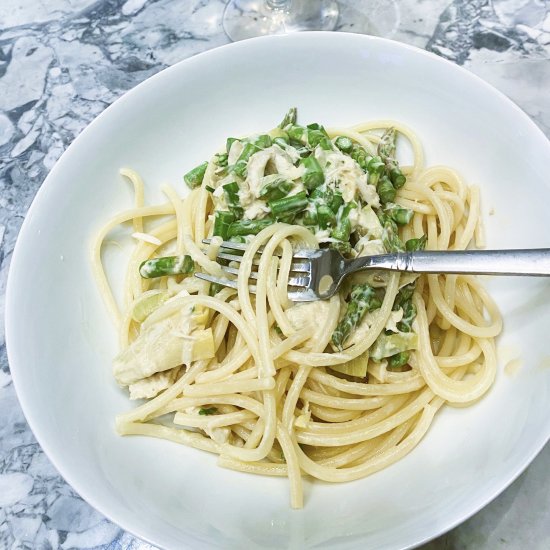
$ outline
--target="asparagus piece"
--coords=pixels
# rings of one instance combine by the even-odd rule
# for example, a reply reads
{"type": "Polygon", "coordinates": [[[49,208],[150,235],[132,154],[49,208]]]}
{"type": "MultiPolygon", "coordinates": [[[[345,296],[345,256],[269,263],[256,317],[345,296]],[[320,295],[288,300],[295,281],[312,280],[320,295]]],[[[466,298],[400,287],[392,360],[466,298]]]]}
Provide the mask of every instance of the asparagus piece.
{"type": "Polygon", "coordinates": [[[306,145],[307,140],[306,135],[307,129],[299,125],[294,124],[287,128],[286,130],[289,137],[291,141],[299,142],[301,145],[306,145]]]}
{"type": "Polygon", "coordinates": [[[226,199],[227,204],[233,206],[240,206],[239,193],[239,185],[234,181],[223,185],[223,188],[226,199]]]}
{"type": "Polygon", "coordinates": [[[310,190],[310,191],[323,184],[325,180],[325,177],[322,169],[319,163],[312,155],[301,160],[302,165],[305,167],[305,171],[302,180],[306,189],[310,190]]]}
{"type": "Polygon", "coordinates": [[[224,288],[224,286],[220,284],[216,283],[210,283],[208,295],[212,297],[214,296],[224,288]]]}
{"type": "Polygon", "coordinates": [[[381,307],[381,301],[376,294],[374,288],[367,284],[362,284],[353,286],[350,296],[350,300],[346,312],[338,324],[332,336],[332,342],[341,352],[344,344],[360,323],[366,313],[381,307]]]}
{"type": "Polygon", "coordinates": [[[213,415],[217,413],[217,408],[215,407],[210,407],[204,408],[206,407],[201,407],[198,414],[201,415],[213,415]]]}
{"type": "Polygon", "coordinates": [[[233,167],[233,172],[239,176],[239,177],[244,178],[246,174],[247,164],[249,160],[252,155],[261,149],[252,143],[246,143],[237,161],[233,167]]]}
{"type": "Polygon", "coordinates": [[[332,193],[332,194],[329,201],[327,201],[327,203],[331,209],[335,214],[337,213],[344,202],[343,199],[342,195],[339,191],[332,193]]]}
{"type": "Polygon", "coordinates": [[[235,182],[231,182],[222,186],[223,188],[229,210],[233,213],[236,219],[242,217],[244,212],[243,208],[240,206],[239,189],[239,185],[235,182]]]}
{"type": "Polygon", "coordinates": [[[394,201],[396,195],[396,191],[390,179],[384,174],[379,180],[377,186],[377,192],[380,198],[380,200],[383,204],[394,201]]]}
{"type": "Polygon", "coordinates": [[[314,123],[304,127],[297,125],[293,125],[287,129],[288,134],[290,139],[304,146],[309,150],[313,150],[315,147],[320,146],[326,150],[332,149],[332,144],[324,128],[320,124],[314,123]]]}
{"type": "Polygon", "coordinates": [[[412,299],[403,303],[401,307],[403,308],[403,317],[401,321],[397,323],[397,328],[402,332],[412,332],[412,324],[416,316],[417,311],[416,306],[412,303],[412,299]]]}
{"type": "Polygon", "coordinates": [[[257,234],[266,227],[273,223],[273,219],[269,217],[252,220],[238,220],[231,223],[228,229],[227,237],[243,236],[257,234]]]}
{"type": "Polygon", "coordinates": [[[330,242],[329,244],[329,248],[337,250],[340,254],[345,255],[350,253],[352,248],[350,243],[348,242],[340,241],[336,241],[334,242],[330,242]]]}
{"type": "Polygon", "coordinates": [[[399,368],[404,366],[408,363],[410,356],[410,351],[405,351],[396,354],[389,357],[388,362],[388,368],[399,368]]]}
{"type": "Polygon", "coordinates": [[[139,272],[142,277],[147,279],[173,275],[188,274],[194,272],[195,268],[194,262],[190,256],[186,255],[176,256],[161,257],[147,260],[141,263],[139,268],[139,272]]]}
{"type": "Polygon", "coordinates": [[[386,165],[386,172],[395,189],[401,188],[406,183],[406,178],[401,171],[395,157],[396,155],[396,140],[397,134],[395,128],[389,128],[383,135],[378,146],[378,153],[386,165]]]}
{"type": "Polygon", "coordinates": [[[258,136],[252,140],[252,143],[258,147],[262,149],[269,148],[272,144],[272,140],[270,136],[266,134],[263,134],[258,136]]]}
{"type": "Polygon", "coordinates": [[[393,310],[403,309],[403,317],[397,324],[398,330],[402,332],[412,332],[412,324],[416,315],[416,308],[411,300],[416,286],[416,282],[414,282],[401,288],[398,293],[394,302],[393,310]]]}
{"type": "Polygon", "coordinates": [[[289,125],[293,125],[296,123],[297,117],[297,108],[293,107],[289,109],[289,110],[285,115],[285,116],[282,121],[279,125],[278,127],[282,129],[289,125]]]}
{"type": "Polygon", "coordinates": [[[349,137],[345,136],[338,136],[335,141],[335,144],[338,149],[343,152],[348,154],[352,152],[353,148],[353,142],[349,137]]]}
{"type": "Polygon", "coordinates": [[[224,153],[220,154],[216,154],[215,158],[215,162],[217,166],[222,167],[227,167],[228,163],[228,155],[227,153],[224,153]]]}
{"type": "Polygon", "coordinates": [[[379,175],[382,173],[385,165],[380,156],[373,156],[367,155],[366,161],[367,163],[367,171],[372,175],[376,174],[379,175]]]}
{"type": "Polygon", "coordinates": [[[349,219],[349,215],[352,209],[357,208],[357,204],[353,201],[351,201],[343,206],[340,210],[337,218],[337,222],[336,226],[331,233],[331,237],[332,237],[341,241],[348,242],[350,238],[351,232],[351,223],[349,219]]]}
{"type": "Polygon", "coordinates": [[[377,151],[380,156],[384,159],[389,158],[395,158],[396,148],[396,140],[397,134],[395,128],[391,127],[384,132],[381,138],[381,141],[379,142],[377,151]]]}
{"type": "Polygon", "coordinates": [[[214,220],[213,235],[215,236],[219,236],[225,241],[229,236],[228,231],[230,227],[235,220],[235,216],[232,212],[226,211],[216,211],[214,220]]]}
{"type": "Polygon", "coordinates": [[[307,138],[307,144],[312,150],[319,145],[322,149],[329,150],[333,149],[332,144],[323,126],[316,123],[307,126],[306,136],[307,138]]]}
{"type": "Polygon", "coordinates": [[[315,208],[315,215],[311,209],[311,218],[316,222],[309,224],[312,225],[319,223],[319,227],[322,229],[326,229],[327,227],[336,225],[336,214],[343,201],[342,197],[340,193],[335,194],[333,190],[326,186],[321,186],[313,190],[310,196],[311,201],[315,208]]]}
{"type": "Polygon", "coordinates": [[[332,195],[333,191],[325,185],[317,187],[310,192],[310,197],[314,203],[317,203],[318,201],[325,202],[329,201],[332,195]]]}
{"type": "Polygon", "coordinates": [[[285,150],[286,148],[289,144],[289,140],[287,137],[279,136],[273,139],[273,143],[285,150]]]}
{"type": "Polygon", "coordinates": [[[334,148],[331,141],[328,137],[322,137],[318,145],[323,149],[328,151],[329,150],[334,150],[334,148]]]}
{"type": "Polygon", "coordinates": [[[350,153],[351,158],[353,158],[366,173],[368,168],[367,154],[366,150],[362,147],[356,144],[354,144],[350,153]]]}
{"type": "Polygon", "coordinates": [[[381,212],[383,213],[379,213],[379,219],[383,228],[382,237],[382,242],[387,252],[393,252],[404,251],[404,246],[398,235],[398,231],[397,224],[392,220],[388,214],[381,212]]]}
{"type": "Polygon", "coordinates": [[[317,212],[318,226],[319,224],[320,229],[326,229],[336,224],[336,217],[333,211],[328,205],[324,204],[317,204],[316,208],[317,212]]]}
{"type": "Polygon", "coordinates": [[[267,176],[263,178],[265,182],[262,186],[259,193],[259,197],[264,200],[268,201],[280,199],[284,197],[289,193],[293,186],[293,183],[279,176],[267,176]]]}
{"type": "Polygon", "coordinates": [[[412,218],[413,214],[412,210],[391,202],[385,204],[384,210],[391,218],[396,224],[401,225],[405,225],[409,223],[412,218]]]}
{"type": "Polygon", "coordinates": [[[187,185],[191,190],[201,185],[204,178],[205,173],[208,166],[208,162],[206,161],[191,170],[184,175],[184,180],[187,185]]]}
{"type": "Polygon", "coordinates": [[[277,218],[277,221],[283,223],[289,224],[293,224],[294,223],[296,218],[296,214],[295,213],[291,213],[282,216],[279,218],[277,218]]]}
{"type": "Polygon", "coordinates": [[[318,222],[317,211],[316,207],[314,203],[310,202],[307,209],[303,212],[302,223],[307,226],[316,226],[318,222]]]}
{"type": "Polygon", "coordinates": [[[361,167],[364,171],[370,174],[381,174],[383,170],[385,165],[380,156],[373,156],[368,153],[364,148],[357,144],[353,144],[352,149],[350,155],[361,167]]]}
{"type": "Polygon", "coordinates": [[[416,286],[416,282],[412,282],[404,286],[399,290],[394,302],[394,306],[393,309],[396,310],[400,308],[406,302],[411,301],[416,286]]]}
{"type": "Polygon", "coordinates": [[[389,176],[391,181],[395,188],[395,189],[399,189],[404,186],[406,182],[406,178],[397,164],[388,166],[389,176]]]}
{"type": "Polygon", "coordinates": [[[299,193],[268,202],[270,208],[273,215],[276,219],[280,219],[288,215],[298,213],[306,209],[308,204],[307,194],[304,190],[299,193]]]}
{"type": "Polygon", "coordinates": [[[406,241],[405,246],[406,251],[411,251],[424,250],[426,246],[427,240],[427,235],[421,236],[423,237],[410,239],[406,241]]]}
{"type": "Polygon", "coordinates": [[[229,137],[226,141],[226,151],[228,155],[229,153],[229,152],[234,141],[239,141],[238,139],[233,137],[229,137]]]}

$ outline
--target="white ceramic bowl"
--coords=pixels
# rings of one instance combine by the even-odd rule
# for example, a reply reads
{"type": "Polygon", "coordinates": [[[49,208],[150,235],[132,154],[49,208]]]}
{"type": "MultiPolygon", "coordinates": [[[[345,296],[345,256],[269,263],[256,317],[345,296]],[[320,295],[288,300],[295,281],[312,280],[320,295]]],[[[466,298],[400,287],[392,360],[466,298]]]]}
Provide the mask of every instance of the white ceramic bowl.
{"type": "MultiPolygon", "coordinates": [[[[499,343],[523,362],[517,373],[505,374],[502,363],[495,386],[483,400],[468,409],[445,408],[419,447],[402,461],[366,479],[346,484],[306,483],[305,510],[290,511],[286,480],[262,478],[216,468],[216,457],[169,442],[139,437],[120,438],[114,431],[114,416],[131,405],[111,377],[110,362],[116,351],[116,336],[93,283],[89,262],[90,236],[109,216],[131,204],[131,193],[118,175],[120,166],[132,166],[144,176],[150,200],[160,200],[159,184],[168,180],[182,188],[181,175],[213,152],[228,137],[272,128],[291,105],[298,107],[301,121],[347,126],[368,119],[397,118],[416,130],[424,143],[428,164],[448,164],[481,187],[488,243],[492,248],[549,246],[549,234],[540,230],[550,202],[550,144],[526,115],[500,93],[466,71],[428,53],[387,40],[352,34],[311,33],[270,37],[233,44],[195,56],[147,80],[111,106],[81,134],[62,157],[41,188],[25,220],[12,261],[7,294],[7,338],[10,363],[20,402],[38,441],[63,476],[93,506],[127,530],[164,548],[202,547],[277,548],[283,547],[400,548],[419,544],[460,523],[490,501],[518,476],[550,437],[550,373],[547,344],[550,327],[550,286],[548,280],[494,279],[488,283],[504,314],[505,332],[499,343]]],[[[120,271],[113,254],[107,254],[111,274],[120,271]]]]}

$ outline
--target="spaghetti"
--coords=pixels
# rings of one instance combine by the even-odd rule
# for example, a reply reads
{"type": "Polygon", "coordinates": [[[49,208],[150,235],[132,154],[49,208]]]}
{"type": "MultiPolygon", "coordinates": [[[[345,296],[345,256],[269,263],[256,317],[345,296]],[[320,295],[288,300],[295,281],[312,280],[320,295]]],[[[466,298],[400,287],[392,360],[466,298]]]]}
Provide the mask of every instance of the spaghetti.
{"type": "Polygon", "coordinates": [[[114,374],[120,385],[129,387],[131,397],[147,400],[116,419],[119,434],[159,437],[218,454],[220,466],[246,472],[290,478],[291,507],[303,507],[301,480],[304,474],[332,483],[365,477],[399,460],[418,444],[444,402],[463,405],[481,398],[495,380],[496,364],[494,339],[503,326],[497,307],[475,276],[362,273],[352,276],[342,292],[326,301],[294,304],[287,299],[287,281],[293,270],[292,255],[296,248],[336,247],[348,257],[404,249],[465,249],[474,242],[481,246],[478,189],[466,185],[454,170],[440,166],[425,168],[420,140],[406,127],[393,121],[377,121],[346,128],[324,129],[321,125],[298,126],[292,109],[280,127],[262,136],[228,140],[227,148],[185,176],[192,190],[183,200],[172,187],[165,186],[166,204],[144,206],[142,180],[131,169],[122,172],[135,186],[136,206],[115,216],[98,232],[93,249],[93,270],[105,302],[118,327],[121,351],[114,363],[114,374]],[[101,263],[102,244],[113,228],[131,221],[137,243],[128,262],[123,306],[118,307],[101,263]],[[246,243],[246,250],[235,268],[238,289],[220,288],[192,276],[198,270],[218,277],[223,274],[216,259],[222,238],[246,243]],[[414,156],[411,166],[398,166],[395,137],[408,142],[414,156]],[[159,420],[169,413],[173,421],[159,420]],[[208,246],[202,240],[214,236],[208,246]]]}

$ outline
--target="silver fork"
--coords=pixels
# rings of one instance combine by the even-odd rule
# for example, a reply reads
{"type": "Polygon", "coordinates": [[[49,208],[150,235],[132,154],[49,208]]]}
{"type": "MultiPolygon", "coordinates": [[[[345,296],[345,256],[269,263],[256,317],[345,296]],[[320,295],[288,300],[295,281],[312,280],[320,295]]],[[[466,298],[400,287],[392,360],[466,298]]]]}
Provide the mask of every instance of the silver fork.
{"type": "MultiPolygon", "coordinates": [[[[306,302],[329,298],[337,292],[345,277],[356,272],[366,270],[375,270],[396,271],[412,273],[432,273],[543,276],[550,276],[550,249],[485,250],[400,252],[346,259],[334,249],[301,249],[294,253],[288,285],[288,297],[293,302],[306,302]]],[[[218,260],[240,263],[242,256],[234,252],[245,252],[246,244],[224,241],[217,256],[218,260]]],[[[198,278],[222,285],[237,288],[237,278],[219,278],[203,273],[195,273],[198,278]]],[[[231,276],[237,276],[238,268],[227,265],[221,265],[223,271],[231,276]]],[[[257,273],[252,271],[250,278],[257,279],[257,273]]],[[[250,292],[255,293],[255,286],[249,285],[250,292]]],[[[204,239],[203,244],[210,244],[210,239],[204,239]]],[[[255,259],[254,264],[258,265],[260,259],[255,259]]],[[[263,250],[259,249],[257,258],[263,250]]]]}

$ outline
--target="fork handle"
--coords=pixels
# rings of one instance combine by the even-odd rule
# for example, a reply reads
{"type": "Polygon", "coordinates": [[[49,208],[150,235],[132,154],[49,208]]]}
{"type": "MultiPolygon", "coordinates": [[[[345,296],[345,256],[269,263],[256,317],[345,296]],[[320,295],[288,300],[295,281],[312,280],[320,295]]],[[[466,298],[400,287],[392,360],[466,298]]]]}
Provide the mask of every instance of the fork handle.
{"type": "Polygon", "coordinates": [[[418,273],[484,274],[497,275],[550,276],[550,249],[543,249],[485,250],[445,251],[430,251],[402,252],[362,257],[349,261],[346,266],[346,274],[367,269],[374,269],[418,273]]]}

